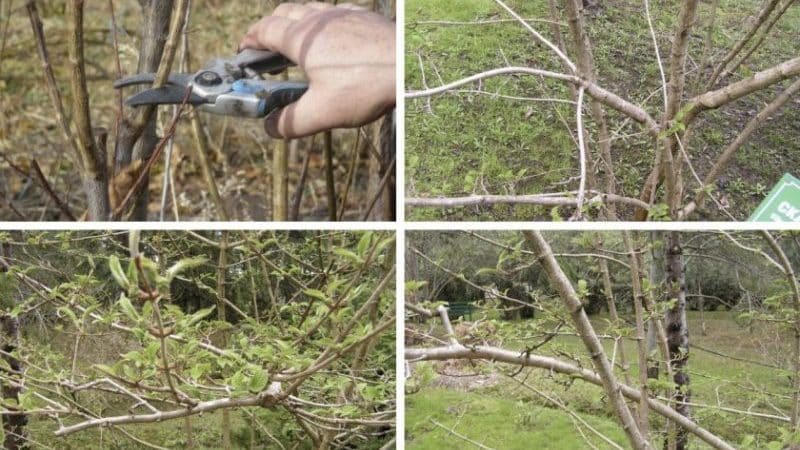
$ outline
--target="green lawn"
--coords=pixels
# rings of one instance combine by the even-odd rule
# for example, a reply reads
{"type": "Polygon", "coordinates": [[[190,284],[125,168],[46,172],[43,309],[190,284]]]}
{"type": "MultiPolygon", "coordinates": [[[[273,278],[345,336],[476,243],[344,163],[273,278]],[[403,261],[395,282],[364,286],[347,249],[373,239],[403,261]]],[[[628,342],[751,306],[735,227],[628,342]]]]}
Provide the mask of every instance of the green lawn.
{"type": "MultiPolygon", "coordinates": [[[[485,93],[464,92],[406,101],[406,195],[413,197],[461,196],[471,194],[535,194],[576,189],[576,179],[566,185],[561,182],[578,175],[577,150],[567,126],[574,128],[574,105],[509,99],[487,95],[493,93],[521,97],[569,99],[568,87],[560,82],[529,76],[488,78],[479,86],[485,93]]],[[[517,23],[507,22],[476,25],[447,25],[422,23],[428,21],[466,21],[508,19],[508,14],[490,0],[443,1],[407,0],[406,7],[405,89],[416,90],[435,86],[493,68],[512,65],[564,72],[556,58],[517,23]]],[[[659,95],[660,78],[642,5],[640,0],[604,0],[605,8],[588,22],[601,85],[648,110],[655,118],[660,116],[662,101],[659,95]]],[[[789,106],[762,125],[724,173],[731,214],[744,221],[778,179],[800,166],[800,108],[789,106]]],[[[777,86],[702,116],[688,150],[694,167],[702,177],[719,154],[761,107],[783,89],[777,86]]],[[[615,133],[612,149],[619,192],[636,198],[653,163],[653,147],[648,136],[616,112],[608,111],[610,127],[615,133]]],[[[408,208],[408,220],[547,220],[564,218],[572,212],[541,207],[501,206],[448,209],[408,208]]],[[[796,55],[800,10],[792,7],[777,24],[762,48],[730,78],[734,82],[796,55]]],[[[759,0],[720,0],[712,56],[719,60],[741,35],[744,19],[759,9],[759,0]]],[[[678,10],[678,1],[670,0],[651,8],[662,57],[667,57],[678,10]]],[[[693,31],[689,51],[693,62],[701,59],[710,2],[701,2],[698,27],[693,31]]],[[[508,5],[525,18],[549,19],[547,1],[508,1],[508,5]]],[[[690,94],[704,92],[702,78],[691,72],[687,89],[690,94]]],[[[552,40],[549,23],[534,21],[533,27],[552,40]]],[[[689,169],[685,171],[688,193],[697,187],[689,169]]],[[[595,125],[589,121],[588,147],[593,151],[595,125]]],[[[727,216],[712,211],[710,217],[695,216],[699,219],[728,220],[727,216]]],[[[462,89],[477,90],[475,83],[462,89]]]]}
{"type": "MultiPolygon", "coordinates": [[[[420,391],[408,394],[406,402],[406,442],[409,449],[450,448],[461,441],[432,423],[431,419],[491,448],[502,449],[524,448],[563,449],[587,448],[584,440],[577,432],[570,416],[531,391],[503,376],[502,381],[489,387],[471,389],[465,392],[424,383],[420,391]]],[[[790,403],[784,398],[789,392],[789,372],[741,361],[736,361],[694,348],[691,352],[689,367],[691,381],[692,401],[701,404],[716,404],[718,394],[724,407],[770,413],[769,403],[788,412],[790,403]],[[756,391],[772,393],[767,395],[756,391]]],[[[625,437],[606,402],[601,388],[563,376],[550,374],[538,369],[527,369],[518,378],[525,378],[527,384],[558,398],[605,435],[627,448],[625,437]]],[[[689,313],[691,339],[694,344],[720,353],[771,364],[774,354],[766,353],[758,342],[766,342],[775,331],[769,327],[756,327],[752,335],[730,318],[732,313],[725,311],[706,313],[706,336],[701,336],[699,316],[695,311],[689,313]]],[[[769,442],[780,438],[779,422],[725,413],[716,409],[692,408],[693,419],[737,446],[751,435],[754,442],[746,447],[763,448],[769,442]]],[[[573,337],[560,337],[536,351],[540,354],[577,360],[584,367],[590,367],[591,363],[580,340],[573,337]]],[[[625,350],[630,367],[629,376],[635,386],[638,378],[634,341],[626,340],[625,350]]],[[[479,368],[484,372],[496,370],[512,373],[514,368],[502,365],[491,366],[487,364],[479,368]]],[[[654,434],[663,431],[663,421],[654,417],[650,424],[654,434]]],[[[595,315],[592,319],[599,334],[604,330],[604,317],[595,315]]],[[[598,448],[609,448],[607,444],[583,430],[598,448]]],[[[604,342],[607,355],[613,354],[613,344],[608,340],[604,342]]],[[[691,448],[707,448],[696,439],[691,438],[691,448]]],[[[418,363],[414,371],[425,371],[430,368],[418,363]]],[[[625,377],[618,364],[617,375],[623,382],[625,377]]],[[[465,443],[458,448],[470,448],[465,443]]]]}

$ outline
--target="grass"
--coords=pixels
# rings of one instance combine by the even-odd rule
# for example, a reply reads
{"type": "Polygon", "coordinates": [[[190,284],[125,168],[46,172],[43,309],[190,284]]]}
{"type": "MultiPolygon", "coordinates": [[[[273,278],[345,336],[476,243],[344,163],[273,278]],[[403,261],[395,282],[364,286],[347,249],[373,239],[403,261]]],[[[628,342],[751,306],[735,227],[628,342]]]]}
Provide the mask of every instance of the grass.
{"type": "MultiPolygon", "coordinates": [[[[577,188],[577,181],[559,183],[578,174],[577,151],[565,124],[574,125],[574,108],[569,105],[496,98],[486,94],[461,93],[408,101],[406,107],[406,195],[429,197],[477,194],[536,194],[577,188]]],[[[519,24],[510,22],[478,25],[444,25],[420,23],[433,20],[466,21],[509,18],[508,14],[491,1],[435,2],[412,0],[406,1],[406,90],[435,86],[492,68],[511,65],[563,71],[551,53],[538,44],[519,24]]],[[[656,118],[662,109],[659,74],[641,2],[630,0],[606,0],[602,12],[588,20],[601,85],[644,107],[656,118]]],[[[730,183],[725,193],[732,213],[738,220],[745,220],[778,178],[800,166],[800,109],[788,105],[760,129],[741,150],[723,175],[730,183]]],[[[694,167],[702,177],[725,146],[757,111],[782,90],[782,84],[702,116],[689,152],[694,167]]],[[[609,111],[609,124],[617,134],[612,147],[619,192],[637,197],[655,157],[650,139],[616,113],[609,111]]],[[[532,206],[498,206],[448,209],[409,208],[408,220],[545,220],[562,218],[572,212],[532,206]]],[[[800,11],[791,8],[780,20],[762,49],[730,79],[735,81],[794,56],[800,11]]],[[[740,36],[743,19],[757,11],[760,3],[754,0],[720,0],[712,57],[719,60],[740,36]]],[[[569,98],[568,89],[561,83],[527,76],[486,79],[480,87],[487,92],[522,97],[569,98]]],[[[651,9],[662,57],[667,57],[679,1],[667,1],[651,9]]],[[[699,14],[700,24],[690,40],[690,55],[695,61],[701,58],[709,5],[702,3],[699,14]]],[[[526,18],[550,18],[546,2],[510,1],[509,6],[526,18]]],[[[689,93],[704,92],[695,70],[689,76],[689,93]]],[[[728,220],[720,211],[705,211],[695,219],[728,220]]],[[[552,40],[548,23],[534,22],[533,27],[552,40]]],[[[698,187],[687,169],[687,194],[698,187]]],[[[593,134],[588,140],[590,149],[596,148],[593,134]]],[[[589,121],[590,135],[596,127],[589,121]]]]}
{"type": "MultiPolygon", "coordinates": [[[[585,448],[586,444],[568,415],[515,381],[502,377],[500,383],[460,392],[437,383],[423,382],[420,392],[408,394],[406,404],[407,449],[445,448],[458,440],[430,422],[430,417],[455,431],[493,448],[585,448]],[[538,442],[542,446],[525,447],[525,442],[538,442]]],[[[770,403],[788,413],[789,372],[715,355],[695,347],[690,354],[689,371],[691,382],[692,402],[714,406],[719,398],[725,407],[773,413],[770,403]]],[[[755,326],[752,334],[734,321],[727,310],[705,313],[707,335],[701,335],[699,313],[689,312],[690,339],[693,345],[740,358],[771,364],[780,364],[781,353],[785,353],[786,343],[776,339],[775,329],[770,326],[755,326]]],[[[524,378],[526,383],[559,399],[607,436],[627,449],[627,444],[601,389],[593,385],[545,372],[539,369],[527,369],[517,378],[524,378]]],[[[716,433],[737,447],[751,435],[752,441],[748,448],[765,448],[769,442],[780,439],[780,422],[725,413],[716,409],[693,407],[691,416],[702,426],[716,433]]],[[[544,347],[537,349],[537,353],[563,359],[570,359],[584,367],[591,367],[591,362],[581,341],[576,337],[560,336],[544,347]]],[[[635,341],[625,340],[625,350],[630,367],[629,373],[633,385],[638,385],[635,341]]],[[[510,374],[515,368],[483,362],[479,368],[483,373],[500,370],[510,374]]],[[[605,331],[605,316],[593,316],[592,320],[599,335],[605,331]]],[[[663,430],[663,421],[659,418],[650,421],[654,433],[663,430]]],[[[414,370],[431,375],[431,366],[420,363],[414,370]]],[[[609,340],[603,340],[607,355],[613,355],[613,343],[609,340]]],[[[521,350],[523,346],[508,340],[502,347],[521,350]]],[[[697,439],[691,438],[692,448],[705,448],[697,439]]],[[[625,378],[617,359],[616,373],[620,380],[625,378]]],[[[608,444],[591,441],[600,448],[608,448],[608,444]]],[[[465,366],[464,372],[472,372],[471,366],[465,366]]]]}
{"type": "MultiPolygon", "coordinates": [[[[571,450],[575,448],[575,441],[563,437],[575,434],[574,427],[569,418],[559,411],[532,404],[528,399],[518,400],[511,398],[494,398],[476,393],[463,393],[441,389],[431,389],[420,395],[410,396],[406,406],[407,410],[406,420],[409,425],[406,431],[407,447],[419,450],[431,450],[452,447],[457,442],[461,442],[460,448],[470,448],[469,444],[460,441],[443,428],[434,424],[434,420],[460,434],[466,435],[488,447],[507,449],[538,449],[571,450]]],[[[624,445],[625,437],[621,430],[612,420],[586,414],[580,414],[584,420],[619,444],[624,445]]],[[[594,437],[591,441],[596,445],[602,445],[600,438],[594,437]]]]}

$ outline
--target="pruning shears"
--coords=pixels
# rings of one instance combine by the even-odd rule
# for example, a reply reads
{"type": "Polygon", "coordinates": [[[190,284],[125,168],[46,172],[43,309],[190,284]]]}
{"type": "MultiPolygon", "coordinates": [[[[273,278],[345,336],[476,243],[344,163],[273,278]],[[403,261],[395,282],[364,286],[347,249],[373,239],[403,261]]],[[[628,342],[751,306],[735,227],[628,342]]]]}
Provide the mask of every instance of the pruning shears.
{"type": "MultiPolygon", "coordinates": [[[[271,51],[246,49],[232,58],[216,58],[209,61],[201,71],[190,74],[170,74],[165,86],[157,88],[144,90],[127,98],[125,103],[130,106],[173,104],[181,104],[185,101],[201,110],[216,114],[253,118],[262,118],[274,110],[288,105],[298,100],[306,91],[309,85],[305,82],[265,80],[261,77],[263,73],[277,74],[294,64],[281,54],[271,51]]],[[[142,73],[117,80],[113,85],[117,89],[140,84],[153,84],[156,75],[152,73],[142,73]]]]}

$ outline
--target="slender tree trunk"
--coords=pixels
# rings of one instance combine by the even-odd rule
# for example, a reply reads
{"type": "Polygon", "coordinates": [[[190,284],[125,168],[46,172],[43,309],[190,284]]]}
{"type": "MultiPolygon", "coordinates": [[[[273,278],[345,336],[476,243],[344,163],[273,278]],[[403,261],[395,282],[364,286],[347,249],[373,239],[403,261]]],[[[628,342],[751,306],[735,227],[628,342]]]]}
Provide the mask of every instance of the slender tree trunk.
{"type": "Polygon", "coordinates": [[[631,444],[634,449],[648,449],[652,448],[649,442],[643,436],[621,393],[621,388],[614,374],[613,369],[580,301],[569,280],[559,266],[548,243],[539,231],[524,231],[523,235],[531,248],[536,254],[538,260],[544,269],[551,284],[558,292],[571,315],[576,328],[590,355],[596,369],[602,380],[603,386],[611,404],[631,444]]]}
{"type": "MultiPolygon", "coordinates": [[[[665,242],[663,238],[663,232],[659,231],[654,231],[650,233],[650,245],[651,255],[649,275],[650,282],[653,289],[663,289],[664,276],[664,248],[665,242]]],[[[656,322],[662,320],[658,318],[653,318],[648,322],[647,337],[647,348],[649,355],[658,347],[658,336],[656,322]]],[[[657,379],[659,375],[659,365],[658,361],[652,361],[647,369],[649,378],[657,379]]],[[[653,292],[653,298],[660,298],[661,292],[653,292]]]]}
{"type": "Polygon", "coordinates": [[[68,51],[71,65],[71,83],[73,110],[73,120],[76,130],[77,141],[80,148],[82,178],[84,191],[87,197],[88,214],[89,220],[103,220],[108,216],[110,209],[108,190],[108,177],[106,163],[105,145],[100,145],[96,142],[91,123],[91,118],[88,89],[86,84],[84,50],[83,21],[83,10],[84,2],[80,0],[72,0],[67,3],[67,9],[71,22],[68,51]]]}
{"type": "MultiPolygon", "coordinates": [[[[673,302],[672,307],[667,310],[665,318],[670,359],[675,387],[673,398],[676,403],[675,410],[684,416],[689,417],[690,410],[687,404],[690,400],[691,394],[689,388],[690,383],[687,366],[689,357],[689,344],[688,325],[686,317],[686,299],[685,276],[679,231],[671,231],[667,233],[666,247],[667,298],[669,302],[673,302]]],[[[688,435],[685,429],[678,427],[676,441],[676,450],[685,450],[688,445],[688,435]]]]}
{"type": "MultiPolygon", "coordinates": [[[[23,367],[23,362],[9,355],[19,347],[19,322],[18,318],[3,314],[0,318],[0,344],[4,353],[2,357],[10,369],[3,369],[8,372],[8,377],[10,381],[2,384],[2,398],[10,400],[19,404],[19,396],[22,391],[21,378],[23,367]]],[[[4,450],[15,450],[27,448],[27,440],[25,427],[28,421],[27,414],[16,414],[14,415],[3,415],[2,419],[5,437],[4,444],[4,450]]],[[[11,247],[5,242],[0,242],[0,273],[6,273],[10,268],[10,264],[7,259],[11,257],[11,247]]],[[[6,405],[7,409],[15,409],[6,405]]]]}
{"type": "MultiPolygon", "coordinates": [[[[115,172],[118,173],[129,165],[133,160],[148,158],[157,144],[155,107],[138,107],[128,111],[123,120],[120,127],[120,134],[116,137],[115,156],[115,172]]],[[[159,68],[169,28],[172,12],[173,2],[157,0],[139,0],[144,18],[141,30],[142,37],[139,49],[139,60],[137,68],[138,73],[152,72],[156,73],[159,68]]],[[[134,220],[147,220],[148,188],[149,180],[144,180],[143,188],[135,203],[134,211],[130,218],[134,220]]],[[[147,89],[151,86],[141,86],[139,90],[147,89]]]]}
{"type": "Polygon", "coordinates": [[[699,277],[697,281],[698,287],[698,294],[699,298],[698,303],[701,325],[701,333],[704,337],[707,335],[706,324],[704,316],[704,296],[701,287],[699,277]]]}
{"type": "MultiPolygon", "coordinates": [[[[226,321],[226,305],[224,300],[226,297],[226,280],[228,240],[228,231],[224,229],[221,233],[221,238],[219,244],[219,255],[217,267],[217,309],[218,319],[222,321],[226,321]]],[[[222,448],[225,450],[231,450],[230,429],[230,414],[228,409],[222,410],[222,448]]],[[[222,339],[227,343],[227,333],[223,333],[222,339]]]]}
{"type": "Polygon", "coordinates": [[[637,250],[633,244],[629,233],[626,229],[623,233],[624,243],[629,255],[632,288],[633,292],[634,308],[638,354],[639,377],[640,387],[642,397],[639,408],[639,425],[643,435],[648,436],[649,431],[648,388],[648,371],[647,344],[645,340],[644,311],[643,305],[644,301],[644,295],[641,284],[640,271],[636,254],[637,250]]]}
{"type": "Polygon", "coordinates": [[[793,370],[792,385],[793,390],[792,397],[791,420],[792,429],[795,433],[800,427],[800,283],[789,258],[769,231],[763,230],[761,234],[775,254],[777,255],[786,277],[792,293],[792,305],[795,315],[795,321],[792,325],[793,330],[793,345],[792,366],[793,370]]]}
{"type": "MultiPolygon", "coordinates": [[[[576,0],[565,1],[571,35],[579,53],[578,68],[581,76],[591,83],[595,83],[597,79],[595,62],[590,39],[586,29],[584,17],[580,3],[576,0]]],[[[611,140],[604,108],[600,101],[591,96],[590,103],[591,116],[598,128],[598,136],[597,141],[600,151],[599,159],[602,163],[602,169],[605,194],[614,195],[616,191],[616,184],[611,154],[611,140]]],[[[616,206],[612,201],[605,205],[605,211],[608,219],[616,220],[616,206]]],[[[598,6],[595,1],[591,6],[598,6]]],[[[593,167],[588,161],[589,167],[593,167]]],[[[587,6],[585,2],[582,6],[587,6]]]]}

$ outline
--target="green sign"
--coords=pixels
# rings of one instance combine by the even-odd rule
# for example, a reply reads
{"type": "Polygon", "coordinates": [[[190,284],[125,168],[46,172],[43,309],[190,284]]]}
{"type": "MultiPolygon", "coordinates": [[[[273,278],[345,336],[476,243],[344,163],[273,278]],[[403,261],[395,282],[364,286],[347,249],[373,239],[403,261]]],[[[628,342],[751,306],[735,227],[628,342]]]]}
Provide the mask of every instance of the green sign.
{"type": "Polygon", "coordinates": [[[749,219],[752,222],[800,222],[800,180],[787,173],[772,190],[767,197],[759,206],[749,219]]]}

